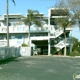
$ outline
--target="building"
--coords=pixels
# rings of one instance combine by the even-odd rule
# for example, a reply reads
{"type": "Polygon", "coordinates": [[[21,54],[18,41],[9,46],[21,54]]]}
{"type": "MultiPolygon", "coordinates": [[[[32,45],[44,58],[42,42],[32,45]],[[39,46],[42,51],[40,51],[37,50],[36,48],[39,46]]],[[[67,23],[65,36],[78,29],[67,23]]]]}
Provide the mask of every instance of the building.
{"type": "MultiPolygon", "coordinates": [[[[47,54],[45,55],[50,55],[51,53],[53,54],[57,54],[58,51],[62,50],[63,53],[63,51],[65,46],[64,41],[63,29],[58,27],[60,25],[57,25],[54,21],[55,18],[58,18],[65,17],[67,14],[66,15],[62,14],[63,12],[61,14],[57,14],[56,12],[60,9],[56,8],[57,9],[53,8],[50,8],[48,12],[48,16],[44,16],[46,15],[42,14],[41,13],[42,17],[40,17],[42,22],[43,22],[43,27],[38,27],[34,25],[36,24],[32,25],[31,26],[30,32],[31,36],[31,47],[33,47],[33,45],[36,45],[38,50],[39,50],[39,54],[43,55],[47,54]]],[[[24,24],[14,25],[15,23],[20,22],[22,21],[21,14],[9,14],[9,38],[10,46],[13,46],[18,47],[22,45],[22,43],[28,44],[28,35],[29,31],[28,26],[24,24]]],[[[2,15],[4,16],[0,16],[0,46],[7,46],[7,32],[6,19],[6,15],[2,15]]],[[[66,42],[68,52],[70,52],[72,48],[72,43],[69,41],[71,41],[69,35],[70,31],[73,29],[71,28],[70,27],[66,29],[67,43],[66,42]]]]}

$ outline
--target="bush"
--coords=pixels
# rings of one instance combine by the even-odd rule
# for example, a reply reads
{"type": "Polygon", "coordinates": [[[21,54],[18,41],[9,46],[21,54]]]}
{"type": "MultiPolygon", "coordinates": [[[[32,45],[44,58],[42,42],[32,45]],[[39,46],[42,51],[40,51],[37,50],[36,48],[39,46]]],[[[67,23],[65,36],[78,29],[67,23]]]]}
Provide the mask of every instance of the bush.
{"type": "Polygon", "coordinates": [[[62,50],[59,50],[58,53],[58,55],[62,55],[62,50]]]}
{"type": "Polygon", "coordinates": [[[24,43],[23,42],[22,47],[28,47],[28,45],[24,43]]]}
{"type": "Polygon", "coordinates": [[[76,51],[74,51],[70,53],[70,56],[80,56],[80,52],[76,51]]]}

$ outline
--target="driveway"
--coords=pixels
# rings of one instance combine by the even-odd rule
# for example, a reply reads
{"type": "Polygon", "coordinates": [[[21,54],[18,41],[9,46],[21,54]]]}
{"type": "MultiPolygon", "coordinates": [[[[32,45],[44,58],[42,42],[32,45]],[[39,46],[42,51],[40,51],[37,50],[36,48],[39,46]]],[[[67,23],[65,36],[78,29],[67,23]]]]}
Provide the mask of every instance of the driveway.
{"type": "Polygon", "coordinates": [[[80,72],[80,58],[70,57],[62,57],[46,56],[33,56],[29,57],[22,57],[10,59],[4,61],[0,61],[0,80],[73,80],[73,74],[76,72],[80,72]]]}

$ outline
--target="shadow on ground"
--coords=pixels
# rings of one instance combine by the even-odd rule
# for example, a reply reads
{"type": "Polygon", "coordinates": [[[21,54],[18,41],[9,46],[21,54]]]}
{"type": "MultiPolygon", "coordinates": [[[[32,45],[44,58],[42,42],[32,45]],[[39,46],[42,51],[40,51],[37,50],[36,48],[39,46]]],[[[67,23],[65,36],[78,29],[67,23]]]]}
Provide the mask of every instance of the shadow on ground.
{"type": "Polygon", "coordinates": [[[0,65],[8,63],[13,61],[18,62],[17,58],[19,57],[15,57],[13,58],[9,58],[4,60],[0,60],[0,65]]]}

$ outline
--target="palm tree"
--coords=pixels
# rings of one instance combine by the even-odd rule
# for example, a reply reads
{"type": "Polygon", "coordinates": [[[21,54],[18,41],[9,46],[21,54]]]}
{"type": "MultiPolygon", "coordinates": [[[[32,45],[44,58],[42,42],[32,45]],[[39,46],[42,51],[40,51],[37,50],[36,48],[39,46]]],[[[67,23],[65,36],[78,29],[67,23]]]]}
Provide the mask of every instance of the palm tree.
{"type": "Polygon", "coordinates": [[[70,7],[69,9],[68,5],[65,0],[60,0],[60,2],[54,6],[58,8],[57,14],[60,14],[58,15],[62,17],[56,19],[55,22],[56,22],[60,25],[58,26],[61,27],[63,29],[65,41],[64,39],[65,48],[64,51],[64,56],[66,56],[66,28],[69,27],[70,27],[75,24],[75,21],[73,17],[74,17],[70,11],[70,7]]]}
{"type": "Polygon", "coordinates": [[[27,24],[29,28],[29,32],[28,35],[29,41],[28,45],[30,48],[30,26],[33,24],[37,25],[38,27],[42,27],[42,23],[39,18],[40,17],[40,13],[36,10],[30,10],[30,8],[27,12],[27,13],[26,17],[23,17],[23,21],[26,26],[27,24]]]}
{"type": "Polygon", "coordinates": [[[73,19],[69,20],[69,16],[61,18],[58,18],[54,21],[58,21],[57,22],[60,28],[61,27],[63,29],[64,35],[64,39],[65,37],[64,41],[65,47],[64,52],[64,56],[66,56],[66,28],[71,27],[74,23],[75,25],[75,21],[73,19]]]}
{"type": "MultiPolygon", "coordinates": [[[[6,23],[7,21],[7,47],[9,47],[9,22],[8,17],[9,13],[8,6],[8,0],[6,0],[6,11],[7,17],[6,15],[7,19],[6,23]]],[[[14,0],[11,1],[15,4],[13,5],[16,5],[14,0]]]]}

